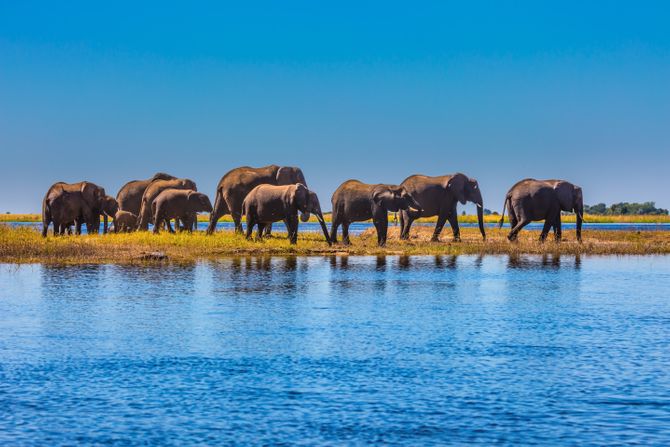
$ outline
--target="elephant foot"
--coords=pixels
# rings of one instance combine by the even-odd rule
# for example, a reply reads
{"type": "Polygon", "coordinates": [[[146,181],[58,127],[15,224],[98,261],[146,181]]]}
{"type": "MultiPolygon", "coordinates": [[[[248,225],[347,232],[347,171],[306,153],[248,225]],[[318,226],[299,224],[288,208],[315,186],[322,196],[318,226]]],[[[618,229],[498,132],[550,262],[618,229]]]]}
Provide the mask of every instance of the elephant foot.
{"type": "Polygon", "coordinates": [[[462,241],[460,237],[461,236],[454,236],[452,240],[453,243],[458,243],[462,241]]]}
{"type": "Polygon", "coordinates": [[[440,242],[439,236],[435,235],[433,235],[430,240],[430,242],[440,242]]]}

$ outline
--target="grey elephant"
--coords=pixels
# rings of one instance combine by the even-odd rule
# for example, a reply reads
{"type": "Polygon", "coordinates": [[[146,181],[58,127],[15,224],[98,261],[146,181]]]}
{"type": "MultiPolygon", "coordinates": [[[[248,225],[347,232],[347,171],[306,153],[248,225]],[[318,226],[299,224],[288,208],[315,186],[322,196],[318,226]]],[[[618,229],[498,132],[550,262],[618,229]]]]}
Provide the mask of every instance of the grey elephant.
{"type": "Polygon", "coordinates": [[[116,198],[120,210],[127,211],[138,216],[140,213],[142,199],[144,192],[151,183],[157,180],[173,180],[177,178],[165,173],[159,172],[150,178],[145,180],[134,180],[127,183],[121,187],[117,194],[116,198]]]}
{"type": "MultiPolygon", "coordinates": [[[[46,237],[49,225],[53,222],[50,203],[57,194],[62,191],[73,192],[80,192],[82,199],[91,211],[93,217],[86,224],[89,233],[98,233],[100,225],[100,217],[106,195],[105,189],[91,182],[85,181],[70,184],[63,182],[54,183],[48,190],[43,199],[42,206],[42,224],[43,222],[42,236],[46,237]]],[[[104,227],[106,232],[108,222],[106,213],[104,216],[104,227]]]]}
{"type": "Polygon", "coordinates": [[[114,233],[123,232],[129,232],[135,230],[137,225],[137,215],[134,214],[128,211],[118,210],[115,215],[114,222],[114,233]]]}
{"type": "Polygon", "coordinates": [[[54,231],[54,235],[63,235],[66,231],[71,234],[71,226],[75,224],[75,231],[77,235],[81,235],[81,228],[83,223],[89,224],[94,220],[94,215],[85,198],[81,191],[69,191],[60,189],[54,192],[50,195],[50,199],[47,206],[53,225],[54,231]]]}
{"type": "Polygon", "coordinates": [[[265,226],[283,220],[288,230],[288,237],[291,244],[297,244],[298,228],[298,213],[302,214],[300,218],[304,223],[308,220],[311,212],[316,216],[320,224],[327,243],[331,244],[317,195],[303,184],[299,183],[292,185],[272,185],[264,184],[256,186],[247,196],[243,202],[242,208],[247,220],[246,238],[250,240],[254,225],[258,227],[258,239],[262,239],[265,226]]]}
{"type": "Polygon", "coordinates": [[[181,219],[188,222],[192,215],[201,212],[212,212],[212,206],[208,197],[204,194],[194,190],[182,189],[165,189],[155,199],[152,204],[154,226],[153,232],[158,233],[163,223],[166,223],[170,232],[174,232],[168,223],[172,219],[181,219]]]}
{"type": "Polygon", "coordinates": [[[189,179],[174,179],[170,180],[157,180],[152,182],[146,189],[142,198],[142,202],[139,215],[138,216],[138,230],[147,231],[149,223],[153,222],[152,204],[158,195],[163,191],[169,189],[177,189],[198,191],[195,182],[189,179]]]}
{"type": "Polygon", "coordinates": [[[441,232],[447,220],[450,224],[452,229],[454,241],[460,241],[460,231],[457,216],[457,203],[465,204],[468,200],[477,206],[477,214],[479,229],[483,239],[486,239],[483,216],[483,200],[477,179],[469,178],[460,172],[452,175],[437,176],[413,175],[405,179],[401,184],[420,205],[422,209],[421,213],[408,210],[400,210],[401,238],[408,239],[411,226],[413,221],[421,217],[439,216],[431,240],[438,241],[441,232]]]}
{"type": "MultiPolygon", "coordinates": [[[[101,214],[107,222],[107,218],[111,218],[113,222],[116,214],[119,209],[119,206],[117,201],[114,197],[110,196],[105,196],[102,201],[101,210],[101,214]]],[[[103,234],[107,234],[108,228],[106,223],[103,228],[103,234]]]]}
{"type": "Polygon", "coordinates": [[[533,221],[544,220],[544,225],[540,237],[540,241],[545,241],[549,231],[553,228],[556,240],[560,241],[562,236],[561,223],[561,211],[574,211],[577,216],[577,238],[581,243],[581,229],[583,217],[583,196],[581,188],[563,180],[540,180],[529,178],[518,182],[511,188],[506,195],[499,223],[500,228],[504,221],[505,208],[509,209],[510,224],[512,228],[508,236],[509,241],[516,240],[521,229],[533,221]]]}
{"type": "MultiPolygon", "coordinates": [[[[210,216],[207,234],[212,234],[215,230],[217,221],[226,214],[231,214],[235,225],[235,231],[239,233],[243,231],[241,223],[242,205],[245,198],[255,187],[262,184],[279,185],[291,185],[299,183],[307,186],[302,170],[297,167],[270,165],[265,167],[255,168],[246,166],[233,169],[222,177],[217,186],[214,205],[214,210],[210,216]]],[[[271,225],[267,225],[266,233],[268,235],[271,225]]]]}
{"type": "Polygon", "coordinates": [[[386,245],[388,224],[388,213],[413,208],[419,213],[423,211],[421,206],[403,186],[384,184],[366,184],[356,180],[348,180],[339,186],[331,198],[332,206],[331,241],[337,242],[337,228],[342,224],[343,243],[350,244],[348,229],[351,222],[362,221],[372,219],[377,232],[378,246],[386,245]]]}

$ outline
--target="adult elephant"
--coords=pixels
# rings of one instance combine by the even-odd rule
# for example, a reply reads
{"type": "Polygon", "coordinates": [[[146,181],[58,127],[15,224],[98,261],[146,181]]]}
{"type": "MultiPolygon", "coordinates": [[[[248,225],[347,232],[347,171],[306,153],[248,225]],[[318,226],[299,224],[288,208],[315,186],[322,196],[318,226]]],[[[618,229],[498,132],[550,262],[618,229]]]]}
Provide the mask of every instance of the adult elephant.
{"type": "Polygon", "coordinates": [[[401,184],[416,201],[420,204],[422,209],[421,213],[414,211],[406,210],[400,211],[401,239],[408,239],[411,226],[413,221],[421,217],[427,217],[438,216],[434,232],[431,241],[438,241],[444,225],[448,220],[452,229],[454,241],[460,241],[460,231],[457,216],[457,203],[464,204],[469,201],[477,205],[477,214],[479,229],[483,239],[486,239],[483,217],[483,201],[480,189],[476,179],[470,178],[461,173],[432,177],[423,175],[413,175],[405,179],[401,184]]]}
{"type": "MultiPolygon", "coordinates": [[[[214,209],[210,216],[207,234],[212,234],[215,230],[217,221],[226,214],[231,214],[235,225],[235,231],[239,233],[243,231],[241,223],[242,205],[246,196],[257,186],[262,184],[279,185],[293,185],[299,183],[307,186],[304,175],[301,169],[297,167],[271,165],[258,168],[245,166],[233,169],[223,176],[217,186],[215,198],[214,209]]],[[[266,231],[266,235],[270,227],[270,224],[266,231]]]]}
{"type": "MultiPolygon", "coordinates": [[[[179,227],[178,219],[188,223],[199,212],[212,212],[212,206],[208,197],[204,194],[193,190],[183,189],[165,189],[155,199],[152,204],[152,211],[154,224],[153,233],[158,233],[162,223],[165,223],[170,232],[174,232],[169,224],[170,219],[177,219],[176,226],[179,227]]],[[[186,229],[191,233],[192,229],[189,225],[186,229]]]]}
{"type": "Polygon", "coordinates": [[[511,188],[506,195],[499,224],[500,228],[504,221],[505,208],[509,208],[509,220],[512,228],[507,238],[511,241],[516,240],[520,230],[532,221],[544,220],[544,226],[540,236],[540,241],[543,242],[546,238],[550,229],[554,229],[556,240],[560,241],[562,235],[561,224],[561,211],[574,211],[577,216],[577,238],[581,243],[581,229],[583,217],[583,197],[581,188],[563,180],[540,180],[529,178],[518,182],[511,188]]]}
{"type": "Polygon", "coordinates": [[[57,194],[62,191],[71,192],[79,192],[92,214],[92,219],[87,222],[87,229],[89,233],[98,233],[100,225],[100,215],[104,214],[104,227],[106,232],[108,221],[107,215],[102,212],[106,196],[105,189],[89,181],[83,181],[75,183],[56,182],[49,188],[43,199],[42,208],[42,221],[43,225],[42,236],[46,237],[49,225],[53,221],[51,213],[51,202],[57,194]]]}
{"type": "Polygon", "coordinates": [[[332,206],[331,242],[337,242],[337,228],[342,225],[343,244],[350,244],[348,232],[349,226],[352,222],[361,221],[372,219],[377,232],[378,246],[386,245],[388,224],[388,213],[415,208],[418,213],[422,212],[421,206],[403,186],[384,184],[366,184],[356,180],[348,180],[339,186],[331,198],[332,206]]]}
{"type": "Polygon", "coordinates": [[[171,180],[157,180],[152,182],[146,189],[142,197],[141,207],[138,218],[138,229],[144,231],[148,230],[148,225],[153,222],[152,209],[152,205],[157,196],[163,191],[167,189],[192,190],[197,191],[196,183],[189,179],[173,179],[171,180]]]}
{"type": "Polygon", "coordinates": [[[136,215],[139,215],[142,201],[142,196],[149,185],[156,180],[173,180],[177,178],[165,173],[159,172],[149,179],[143,180],[134,180],[127,183],[121,187],[117,194],[116,199],[120,210],[129,212],[136,215]]]}
{"type": "Polygon", "coordinates": [[[317,195],[313,191],[309,191],[305,185],[299,183],[292,185],[272,185],[264,184],[256,186],[246,197],[242,207],[247,220],[246,238],[250,239],[254,225],[258,227],[258,238],[262,239],[264,229],[267,225],[283,220],[288,230],[288,236],[291,244],[295,244],[297,240],[298,224],[298,213],[301,213],[300,220],[307,222],[311,213],[315,214],[320,224],[327,243],[331,244],[317,195]]]}
{"type": "Polygon", "coordinates": [[[62,189],[58,189],[50,195],[48,204],[49,212],[53,223],[54,235],[64,235],[66,231],[71,235],[71,225],[75,225],[75,231],[77,235],[81,235],[81,227],[83,223],[90,225],[93,218],[93,214],[84,197],[81,191],[67,191],[62,189]]]}

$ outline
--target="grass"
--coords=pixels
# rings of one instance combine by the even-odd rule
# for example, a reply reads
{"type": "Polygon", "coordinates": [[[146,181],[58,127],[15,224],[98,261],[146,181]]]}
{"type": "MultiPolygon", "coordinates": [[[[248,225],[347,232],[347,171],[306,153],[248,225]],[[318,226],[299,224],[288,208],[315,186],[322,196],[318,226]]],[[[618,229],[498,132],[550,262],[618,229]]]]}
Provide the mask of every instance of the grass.
{"type": "Polygon", "coordinates": [[[506,240],[507,230],[489,230],[487,241],[483,242],[476,228],[463,228],[461,234],[462,242],[452,243],[450,231],[444,230],[441,242],[430,242],[432,227],[414,227],[410,241],[398,240],[398,226],[389,228],[389,238],[386,248],[376,247],[376,237],[373,229],[368,230],[361,235],[352,237],[352,245],[346,246],[339,244],[329,247],[319,234],[301,233],[297,245],[290,245],[282,232],[261,242],[248,241],[242,236],[229,231],[220,231],[210,237],[201,232],[176,234],[162,233],[157,235],[147,232],[101,235],[52,237],[42,238],[37,230],[29,228],[14,228],[0,224],[0,262],[11,263],[134,263],[145,262],[153,258],[152,253],[159,252],[172,261],[189,261],[227,256],[267,255],[422,255],[499,254],[515,255],[524,254],[614,254],[619,255],[670,254],[670,231],[637,232],[631,231],[584,231],[584,244],[577,244],[572,231],[564,231],[564,242],[557,244],[550,240],[543,244],[537,243],[538,231],[522,231],[518,243],[511,243],[506,240]]]}
{"type": "MultiPolygon", "coordinates": [[[[651,224],[670,223],[670,215],[585,215],[585,223],[649,223],[651,224]]],[[[0,222],[41,222],[41,214],[0,214],[0,222]]],[[[477,215],[462,215],[458,218],[460,223],[477,223],[477,215]]],[[[497,223],[500,217],[499,215],[486,215],[484,218],[486,223],[497,223]]],[[[567,223],[574,223],[576,218],[574,214],[562,216],[562,222],[567,223]]],[[[432,223],[436,221],[438,217],[431,217],[429,218],[421,218],[417,222],[428,223],[432,223]]],[[[209,215],[205,214],[198,214],[198,222],[209,222],[209,215]]],[[[221,222],[232,222],[231,215],[227,215],[218,220],[221,222]]],[[[326,213],[323,218],[329,223],[331,219],[331,213],[326,213]]],[[[315,217],[311,215],[310,222],[318,222],[315,217]]],[[[507,214],[504,220],[509,223],[507,214]]],[[[392,216],[389,220],[393,220],[392,216]]]]}

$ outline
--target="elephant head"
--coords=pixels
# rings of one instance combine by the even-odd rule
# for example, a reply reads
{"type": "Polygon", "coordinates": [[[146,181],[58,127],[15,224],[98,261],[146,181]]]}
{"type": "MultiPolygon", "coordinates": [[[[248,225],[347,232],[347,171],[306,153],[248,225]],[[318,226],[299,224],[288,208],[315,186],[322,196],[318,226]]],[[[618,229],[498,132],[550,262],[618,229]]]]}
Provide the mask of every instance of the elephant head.
{"type": "Polygon", "coordinates": [[[456,173],[447,182],[445,186],[447,190],[454,196],[457,201],[464,205],[467,201],[474,203],[477,208],[478,225],[483,239],[486,239],[483,215],[483,201],[480,188],[476,179],[468,177],[461,173],[456,173]]]}
{"type": "Polygon", "coordinates": [[[209,198],[205,194],[194,191],[190,191],[187,197],[189,212],[212,212],[213,208],[209,198]]]}
{"type": "Polygon", "coordinates": [[[105,196],[102,203],[101,211],[109,217],[114,218],[116,214],[119,209],[118,203],[114,197],[109,196],[105,196]]]}
{"type": "Polygon", "coordinates": [[[582,188],[566,181],[553,181],[553,187],[557,194],[560,205],[562,211],[573,212],[576,214],[576,232],[578,241],[581,241],[581,231],[583,219],[583,208],[584,210],[582,188]]]}
{"type": "Polygon", "coordinates": [[[102,210],[106,196],[104,188],[98,186],[93,183],[84,181],[85,182],[81,182],[81,186],[80,190],[84,198],[84,199],[91,208],[97,208],[98,210],[102,210]]]}
{"type": "Polygon", "coordinates": [[[329,245],[332,245],[326,224],[323,215],[318,197],[315,192],[305,189],[307,193],[305,197],[301,190],[298,194],[298,188],[305,186],[299,184],[296,190],[296,206],[301,212],[301,220],[306,223],[310,217],[310,213],[314,214],[319,222],[326,240],[329,245]],[[306,199],[306,203],[300,203],[302,199],[306,199]]]}
{"type": "Polygon", "coordinates": [[[420,212],[422,211],[422,207],[420,205],[403,186],[387,185],[381,185],[373,190],[373,202],[378,206],[380,206],[391,212],[396,212],[400,210],[405,210],[411,208],[415,209],[420,212]]]}
{"type": "Polygon", "coordinates": [[[305,186],[307,185],[305,178],[302,171],[299,167],[289,167],[285,166],[281,167],[277,170],[276,179],[277,185],[282,185],[301,184],[305,186]]]}

